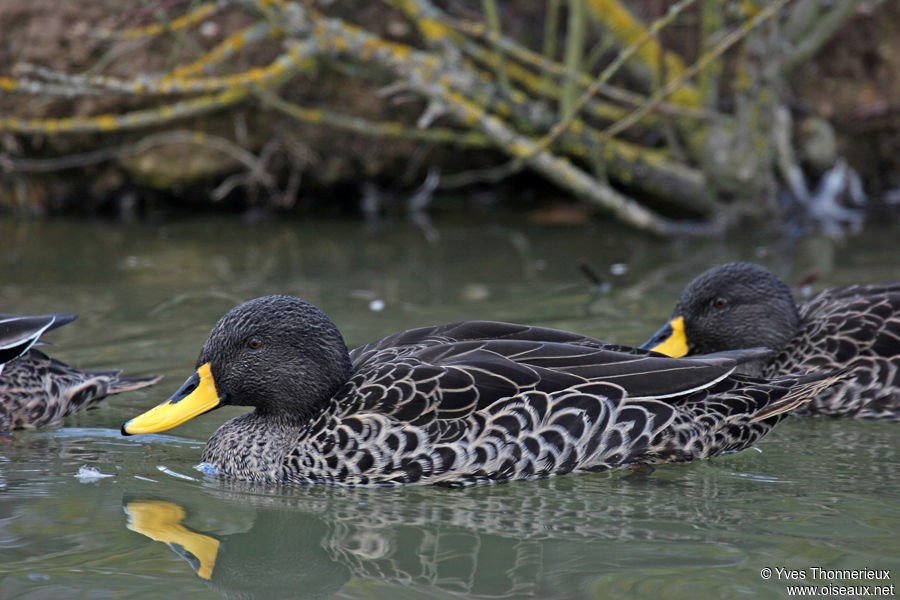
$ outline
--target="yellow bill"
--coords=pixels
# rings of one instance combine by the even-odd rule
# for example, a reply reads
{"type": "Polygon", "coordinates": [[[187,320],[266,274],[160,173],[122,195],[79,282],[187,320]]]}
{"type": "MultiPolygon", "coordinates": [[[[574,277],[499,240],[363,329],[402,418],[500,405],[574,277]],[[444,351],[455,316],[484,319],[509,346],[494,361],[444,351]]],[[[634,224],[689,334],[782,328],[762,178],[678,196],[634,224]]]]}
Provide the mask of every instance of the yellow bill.
{"type": "Polygon", "coordinates": [[[680,316],[671,320],[661,328],[646,342],[640,347],[667,355],[676,358],[687,356],[690,351],[686,336],[684,322],[684,318],[680,316]]]}
{"type": "Polygon", "coordinates": [[[168,430],[212,409],[220,405],[220,400],[211,371],[209,363],[205,363],[167,400],[148,411],[126,422],[122,429],[124,435],[152,433],[168,430]]]}
{"type": "Polygon", "coordinates": [[[127,528],[131,530],[168,545],[191,564],[198,576],[207,580],[211,578],[220,545],[220,541],[213,537],[192,531],[181,524],[186,515],[184,510],[176,504],[165,501],[131,501],[125,507],[125,511],[128,516],[127,528]]]}

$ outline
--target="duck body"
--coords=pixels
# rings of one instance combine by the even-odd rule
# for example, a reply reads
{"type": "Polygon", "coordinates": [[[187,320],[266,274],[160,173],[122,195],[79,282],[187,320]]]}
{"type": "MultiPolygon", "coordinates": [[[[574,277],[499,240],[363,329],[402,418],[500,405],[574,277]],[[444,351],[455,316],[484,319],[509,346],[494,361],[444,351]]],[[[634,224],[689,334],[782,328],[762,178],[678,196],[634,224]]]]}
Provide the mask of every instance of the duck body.
{"type": "Polygon", "coordinates": [[[0,367],[0,434],[19,429],[41,427],[81,410],[95,407],[108,395],[145,387],[158,381],[160,377],[120,378],[119,371],[79,371],[33,348],[43,333],[72,321],[77,317],[68,313],[30,317],[11,315],[0,315],[0,353],[5,360],[0,367]]]}
{"type": "Polygon", "coordinates": [[[886,284],[856,285],[830,289],[820,292],[799,306],[800,328],[786,346],[767,363],[762,372],[764,377],[776,377],[782,373],[849,368],[853,376],[824,391],[800,409],[797,413],[872,419],[900,420],[900,282],[886,284]]]}
{"type": "Polygon", "coordinates": [[[876,419],[900,419],[900,282],[839,287],[823,290],[798,306],[784,283],[764,267],[749,263],[731,263],[711,269],[697,277],[683,291],[669,320],[643,347],[676,357],[748,347],[766,347],[774,351],[767,359],[756,362],[753,372],[765,378],[776,378],[785,374],[847,369],[851,376],[825,390],[795,412],[803,414],[876,419]]]}
{"type": "Polygon", "coordinates": [[[686,461],[744,448],[769,431],[786,413],[840,376],[819,374],[768,381],[732,374],[740,360],[760,357],[757,350],[700,358],[674,359],[558,330],[486,321],[472,321],[405,331],[347,352],[339,333],[327,317],[311,305],[291,296],[268,296],[239,305],[218,322],[201,352],[196,373],[167,401],[124,425],[123,434],[146,433],[166,429],[222,404],[248,404],[256,410],[228,421],[211,436],[201,459],[223,474],[264,483],[307,482],[374,484],[429,483],[454,486],[606,469],[633,464],[686,461]]]}

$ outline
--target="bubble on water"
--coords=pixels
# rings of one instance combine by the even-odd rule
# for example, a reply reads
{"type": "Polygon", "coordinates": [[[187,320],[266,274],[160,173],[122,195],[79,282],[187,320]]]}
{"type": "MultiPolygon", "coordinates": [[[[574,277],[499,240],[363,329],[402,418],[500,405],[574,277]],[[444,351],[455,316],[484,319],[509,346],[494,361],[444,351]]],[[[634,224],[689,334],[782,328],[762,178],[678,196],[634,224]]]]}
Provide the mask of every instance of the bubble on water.
{"type": "Polygon", "coordinates": [[[89,483],[101,480],[102,479],[116,476],[113,474],[105,474],[95,467],[89,467],[86,465],[82,465],[74,476],[82,483],[89,483]]]}
{"type": "Polygon", "coordinates": [[[219,469],[215,466],[206,462],[202,462],[194,466],[194,469],[203,473],[211,475],[219,474],[219,469]]]}
{"type": "Polygon", "coordinates": [[[616,263],[610,266],[610,270],[611,274],[615,276],[620,276],[626,274],[628,271],[628,266],[623,263],[616,263]]]}

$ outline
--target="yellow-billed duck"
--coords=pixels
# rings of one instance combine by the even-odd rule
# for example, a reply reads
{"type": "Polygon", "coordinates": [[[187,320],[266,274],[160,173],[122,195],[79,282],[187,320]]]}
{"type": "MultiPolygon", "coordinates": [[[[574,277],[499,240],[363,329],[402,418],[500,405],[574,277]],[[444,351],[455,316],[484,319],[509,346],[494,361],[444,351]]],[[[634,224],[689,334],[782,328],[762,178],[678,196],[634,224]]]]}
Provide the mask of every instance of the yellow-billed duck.
{"type": "Polygon", "coordinates": [[[760,361],[754,373],[767,378],[775,378],[788,373],[850,369],[851,376],[821,393],[797,412],[836,416],[881,419],[900,419],[900,282],[848,286],[823,290],[797,307],[787,285],[764,267],[750,263],[729,263],[706,271],[689,283],[680,296],[668,322],[641,347],[676,357],[752,347],[766,347],[774,351],[767,360],[760,361]]]}
{"type": "Polygon", "coordinates": [[[771,381],[732,374],[740,360],[759,357],[759,350],[690,359],[675,359],[558,330],[490,321],[471,321],[404,331],[349,351],[335,325],[321,310],[297,297],[278,295],[258,298],[233,308],[214,326],[198,357],[195,373],[165,402],[124,424],[125,435],[163,431],[222,405],[247,405],[256,409],[225,423],[212,435],[202,454],[205,470],[261,482],[327,482],[353,484],[431,483],[451,486],[605,469],[639,463],[687,461],[745,448],[770,430],[789,411],[838,379],[840,375],[787,376],[771,381]]]}

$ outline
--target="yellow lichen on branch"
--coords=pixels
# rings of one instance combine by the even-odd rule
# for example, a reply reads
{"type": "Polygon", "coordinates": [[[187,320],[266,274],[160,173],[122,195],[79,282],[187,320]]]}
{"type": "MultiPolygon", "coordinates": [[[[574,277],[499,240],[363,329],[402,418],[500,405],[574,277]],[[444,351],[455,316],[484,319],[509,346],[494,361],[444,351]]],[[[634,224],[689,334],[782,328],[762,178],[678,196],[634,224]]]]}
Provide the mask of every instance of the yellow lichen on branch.
{"type": "Polygon", "coordinates": [[[176,68],[171,71],[171,78],[176,80],[189,78],[200,74],[223,62],[248,45],[267,38],[283,38],[283,32],[268,22],[261,22],[246,27],[230,35],[212,49],[190,63],[176,68]]]}
{"type": "MultiPolygon", "coordinates": [[[[430,69],[423,66],[422,52],[379,39],[373,34],[339,20],[319,17],[313,19],[315,30],[332,37],[341,37],[344,41],[340,48],[351,49],[368,45],[380,48],[374,55],[374,60],[402,75],[413,75],[406,78],[408,85],[434,101],[442,103],[461,125],[476,128],[495,144],[498,149],[523,160],[531,167],[551,180],[604,209],[633,226],[660,235],[701,230],[696,224],[678,224],[658,215],[604,183],[590,176],[567,160],[541,148],[526,136],[520,134],[459,91],[451,87],[452,78],[448,80],[442,78],[440,68],[430,69]]],[[[305,22],[288,24],[288,31],[299,36],[305,35],[308,27],[305,22]],[[297,29],[291,31],[291,24],[297,29]]]]}
{"type": "Polygon", "coordinates": [[[352,117],[321,109],[310,109],[287,101],[273,94],[259,94],[264,103],[297,120],[309,123],[321,124],[369,136],[380,137],[388,137],[418,141],[457,145],[468,147],[488,147],[492,144],[487,137],[476,132],[435,128],[427,129],[413,129],[400,122],[373,122],[357,117],[352,117]]]}
{"type": "Polygon", "coordinates": [[[131,28],[120,31],[109,29],[97,29],[97,34],[102,37],[125,40],[131,40],[149,37],[154,37],[164,33],[178,31],[199,23],[216,12],[219,8],[216,3],[211,3],[200,5],[188,13],[171,20],[139,27],[131,28]]]}
{"type": "Polygon", "coordinates": [[[612,137],[638,122],[657,103],[668,97],[673,96],[681,89],[688,78],[692,77],[717,59],[729,48],[742,39],[752,30],[774,15],[791,0],[776,0],[744,23],[739,28],[726,36],[688,68],[682,70],[681,73],[651,97],[646,104],[637,109],[627,117],[612,125],[603,132],[604,137],[612,137]]]}
{"type": "Polygon", "coordinates": [[[146,127],[219,109],[236,103],[244,99],[250,92],[246,89],[230,89],[220,93],[144,110],[139,110],[118,115],[114,114],[107,114],[85,117],[73,117],[57,119],[50,118],[40,119],[23,119],[12,117],[0,117],[0,131],[35,134],[74,133],[83,133],[106,132],[146,127]]]}
{"type": "MultiPolygon", "coordinates": [[[[58,83],[60,89],[75,93],[92,89],[127,95],[180,95],[199,94],[245,88],[251,90],[267,89],[281,83],[287,78],[299,72],[313,68],[316,62],[310,57],[315,53],[310,46],[301,42],[290,44],[289,49],[267,65],[230,75],[202,77],[181,77],[178,68],[171,74],[160,76],[140,76],[130,79],[99,75],[70,75],[28,65],[20,65],[19,70],[58,83]]],[[[13,81],[12,91],[28,91],[28,86],[41,84],[29,80],[13,81]]],[[[189,70],[195,70],[197,64],[186,65],[189,70]]]]}
{"type": "MultiPolygon", "coordinates": [[[[588,13],[595,21],[603,25],[607,31],[618,39],[622,47],[629,47],[640,44],[640,48],[635,52],[635,56],[652,75],[654,81],[660,84],[666,84],[681,75],[684,69],[684,63],[681,58],[665,50],[653,39],[642,42],[648,36],[645,26],[638,20],[617,0],[586,0],[588,13]],[[664,60],[666,80],[664,82],[660,67],[664,60]]],[[[701,106],[701,99],[698,91],[691,85],[684,83],[669,96],[672,103],[696,107],[701,106]]]]}
{"type": "MultiPolygon", "coordinates": [[[[508,119],[514,115],[518,123],[536,122],[531,134],[556,124],[540,145],[545,149],[558,138],[560,142],[557,148],[574,157],[604,161],[609,175],[613,178],[656,195],[664,195],[671,204],[702,215],[710,212],[713,206],[706,192],[702,175],[686,167],[679,167],[668,161],[658,152],[619,140],[604,140],[599,131],[573,114],[561,122],[548,113],[546,122],[535,117],[542,112],[535,104],[534,93],[558,101],[561,89],[558,81],[535,73],[516,62],[509,61],[504,64],[504,73],[525,90],[500,85],[498,90],[488,87],[494,83],[490,73],[473,65],[465,64],[477,73],[480,86],[472,83],[454,88],[498,116],[508,119]]],[[[576,108],[586,107],[589,114],[612,123],[628,115],[628,111],[615,105],[595,102],[593,96],[610,78],[617,69],[639,46],[630,47],[593,82],[584,74],[571,74],[561,65],[543,59],[510,42],[495,32],[488,33],[476,24],[454,21],[426,0],[389,0],[391,4],[400,9],[421,29],[424,19],[437,19],[453,23],[455,28],[500,42],[510,56],[530,64],[546,62],[549,71],[563,76],[563,80],[575,80],[587,89],[576,108]]],[[[459,40],[459,35],[446,27],[441,35],[429,38],[433,45],[452,42],[485,64],[494,64],[496,53],[470,40],[459,40]]],[[[652,39],[652,35],[676,17],[695,0],[682,0],[661,19],[653,23],[639,44],[652,39]]],[[[647,118],[642,122],[651,127],[658,119],[647,118]]]]}

